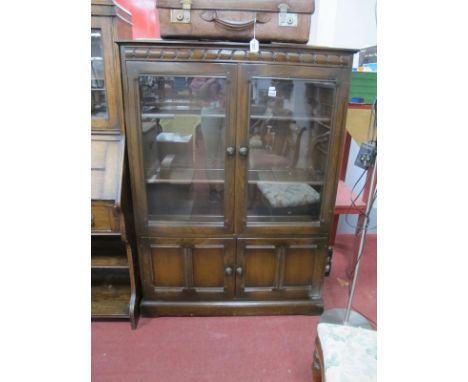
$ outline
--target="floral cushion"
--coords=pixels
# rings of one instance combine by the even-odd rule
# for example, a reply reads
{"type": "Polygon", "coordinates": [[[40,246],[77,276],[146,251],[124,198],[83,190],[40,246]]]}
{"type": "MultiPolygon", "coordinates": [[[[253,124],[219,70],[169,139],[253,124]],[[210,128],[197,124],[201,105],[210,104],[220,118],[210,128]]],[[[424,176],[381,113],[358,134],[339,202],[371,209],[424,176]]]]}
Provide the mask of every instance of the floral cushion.
{"type": "Polygon", "coordinates": [[[377,332],[372,330],[342,325],[330,324],[323,323],[318,325],[317,331],[323,354],[325,374],[325,382],[377,382],[377,332]]]}
{"type": "Polygon", "coordinates": [[[251,149],[256,148],[263,148],[263,143],[260,135],[255,135],[251,137],[249,141],[249,146],[251,149]]]}
{"type": "Polygon", "coordinates": [[[275,208],[288,207],[294,207],[307,205],[317,203],[320,199],[320,195],[314,188],[302,183],[294,183],[262,182],[258,182],[257,184],[264,197],[267,199],[271,206],[275,208]]]}

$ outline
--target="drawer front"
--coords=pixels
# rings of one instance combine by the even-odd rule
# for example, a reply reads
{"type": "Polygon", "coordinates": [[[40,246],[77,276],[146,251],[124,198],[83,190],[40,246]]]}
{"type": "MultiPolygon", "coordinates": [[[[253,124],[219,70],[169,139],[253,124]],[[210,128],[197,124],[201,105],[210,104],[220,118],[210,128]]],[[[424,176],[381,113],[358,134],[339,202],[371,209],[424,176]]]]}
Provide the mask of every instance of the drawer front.
{"type": "Polygon", "coordinates": [[[253,239],[239,239],[237,245],[236,294],[238,298],[257,299],[320,299],[325,267],[325,263],[327,247],[327,238],[317,238],[313,239],[295,238],[278,239],[270,238],[257,238],[253,239]]]}
{"type": "Polygon", "coordinates": [[[93,204],[91,208],[92,209],[91,222],[91,226],[92,232],[100,233],[104,233],[119,232],[118,217],[114,216],[114,209],[112,206],[97,204],[93,204]]]}
{"type": "Polygon", "coordinates": [[[223,300],[234,297],[234,270],[235,240],[231,239],[218,239],[172,238],[142,238],[140,242],[140,261],[143,292],[145,300],[194,301],[223,300]]]}

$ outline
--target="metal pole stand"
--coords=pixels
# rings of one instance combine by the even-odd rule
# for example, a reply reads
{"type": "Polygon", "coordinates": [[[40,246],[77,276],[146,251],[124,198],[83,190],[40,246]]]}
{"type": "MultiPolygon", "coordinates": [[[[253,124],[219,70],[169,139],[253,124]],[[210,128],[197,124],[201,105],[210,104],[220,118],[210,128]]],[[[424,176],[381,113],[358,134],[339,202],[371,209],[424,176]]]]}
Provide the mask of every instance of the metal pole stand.
{"type": "Polygon", "coordinates": [[[360,235],[359,249],[358,251],[356,267],[354,273],[346,309],[338,308],[327,310],[321,316],[319,323],[325,323],[338,324],[368,329],[372,329],[370,322],[365,317],[358,313],[351,310],[358,275],[366,238],[368,227],[370,211],[373,205],[372,200],[376,186],[375,184],[377,168],[377,165],[375,161],[372,170],[372,174],[370,182],[369,194],[371,199],[371,201],[367,203],[363,225],[360,235]]]}

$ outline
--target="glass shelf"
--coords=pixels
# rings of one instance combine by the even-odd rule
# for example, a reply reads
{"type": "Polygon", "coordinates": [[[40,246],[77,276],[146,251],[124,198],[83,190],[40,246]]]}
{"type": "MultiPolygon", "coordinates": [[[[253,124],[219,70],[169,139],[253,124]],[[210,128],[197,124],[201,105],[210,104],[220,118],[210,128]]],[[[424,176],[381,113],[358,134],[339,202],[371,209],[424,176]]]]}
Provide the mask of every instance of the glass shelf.
{"type": "MultiPolygon", "coordinates": [[[[178,116],[193,117],[200,117],[200,113],[201,109],[197,114],[194,110],[189,110],[185,111],[181,110],[178,110],[177,113],[151,113],[145,112],[140,115],[143,121],[158,119],[174,119],[178,116]]],[[[209,113],[204,113],[203,116],[205,118],[225,118],[225,114],[209,113]]]]}
{"type": "Polygon", "coordinates": [[[147,179],[147,184],[163,183],[180,184],[184,185],[188,184],[205,183],[216,183],[220,184],[224,183],[224,170],[210,169],[173,169],[170,173],[162,176],[160,170],[158,173],[147,179]]]}
{"type": "Polygon", "coordinates": [[[328,117],[323,117],[301,116],[296,116],[292,117],[280,116],[258,115],[250,115],[251,120],[252,119],[262,120],[283,121],[309,121],[326,122],[330,122],[330,118],[328,117]]]}

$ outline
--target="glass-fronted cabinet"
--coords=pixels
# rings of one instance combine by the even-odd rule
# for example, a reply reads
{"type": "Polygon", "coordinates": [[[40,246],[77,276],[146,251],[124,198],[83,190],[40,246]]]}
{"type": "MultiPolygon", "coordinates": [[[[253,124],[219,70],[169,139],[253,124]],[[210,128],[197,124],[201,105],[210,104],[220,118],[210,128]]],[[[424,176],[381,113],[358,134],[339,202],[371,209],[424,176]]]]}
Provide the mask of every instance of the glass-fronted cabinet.
{"type": "Polygon", "coordinates": [[[126,143],[124,133],[123,104],[121,89],[120,67],[117,44],[114,39],[131,37],[131,15],[111,0],[92,0],[91,5],[91,173],[91,318],[96,319],[129,319],[133,329],[137,326],[139,293],[136,257],[136,241],[132,218],[129,178],[126,157],[126,143]]]}
{"type": "Polygon", "coordinates": [[[91,124],[92,131],[118,132],[123,133],[124,120],[122,106],[122,95],[120,81],[120,66],[118,50],[115,40],[120,39],[131,38],[132,34],[131,27],[131,15],[111,0],[103,0],[92,3],[93,7],[91,21],[91,124]]]}
{"type": "Polygon", "coordinates": [[[142,313],[150,315],[261,314],[320,314],[324,304],[321,297],[329,233],[333,216],[344,127],[348,86],[353,52],[348,50],[319,49],[300,45],[265,44],[260,47],[260,53],[249,53],[248,44],[236,43],[166,41],[121,43],[121,54],[125,100],[128,150],[143,293],[142,313]]]}

